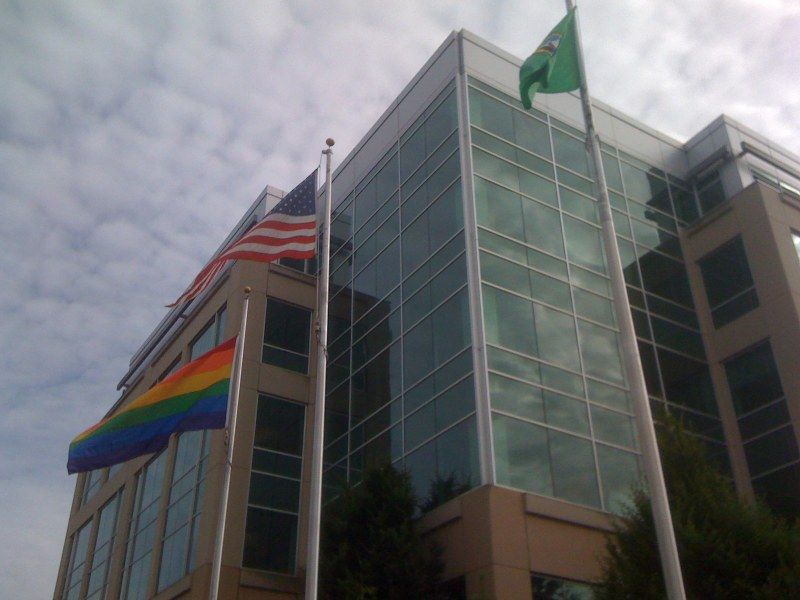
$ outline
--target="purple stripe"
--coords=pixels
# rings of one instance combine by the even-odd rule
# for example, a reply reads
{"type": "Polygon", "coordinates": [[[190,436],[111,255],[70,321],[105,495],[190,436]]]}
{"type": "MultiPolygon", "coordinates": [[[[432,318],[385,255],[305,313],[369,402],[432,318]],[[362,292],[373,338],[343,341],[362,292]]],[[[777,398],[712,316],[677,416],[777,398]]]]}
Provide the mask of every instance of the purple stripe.
{"type": "Polygon", "coordinates": [[[157,452],[166,448],[172,433],[196,430],[224,428],[226,418],[228,393],[201,399],[187,411],[93,438],[88,438],[70,449],[67,468],[69,474],[110,466],[136,457],[157,452]]]}

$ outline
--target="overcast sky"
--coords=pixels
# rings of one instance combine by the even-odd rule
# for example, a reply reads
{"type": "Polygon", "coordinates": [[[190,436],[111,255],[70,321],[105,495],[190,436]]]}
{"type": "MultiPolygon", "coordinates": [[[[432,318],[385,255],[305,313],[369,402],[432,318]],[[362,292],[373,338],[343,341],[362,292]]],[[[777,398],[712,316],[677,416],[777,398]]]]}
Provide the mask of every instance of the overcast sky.
{"type": "MultiPolygon", "coordinates": [[[[52,595],[75,479],[65,473],[67,446],[74,435],[98,419],[118,396],[115,390],[130,357],[224,236],[267,183],[288,190],[316,165],[324,138],[335,137],[337,158],[342,159],[452,29],[467,28],[521,57],[529,54],[565,11],[561,0],[349,2],[196,2],[51,2],[0,0],[0,342],[3,364],[0,391],[0,595],[21,600],[52,595]]],[[[656,128],[685,140],[723,111],[796,152],[800,151],[800,4],[795,0],[584,1],[579,3],[592,95],[656,128]]]]}

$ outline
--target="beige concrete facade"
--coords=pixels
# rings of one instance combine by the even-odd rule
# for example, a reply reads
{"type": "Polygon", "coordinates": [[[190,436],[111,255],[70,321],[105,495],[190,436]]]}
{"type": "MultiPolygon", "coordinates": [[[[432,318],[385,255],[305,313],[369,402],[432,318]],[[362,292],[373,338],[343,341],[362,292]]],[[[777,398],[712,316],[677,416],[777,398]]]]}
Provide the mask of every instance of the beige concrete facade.
{"type": "Polygon", "coordinates": [[[723,364],[725,360],[765,340],[769,340],[779,372],[796,438],[800,440],[800,364],[797,351],[800,340],[800,262],[791,237],[792,231],[800,231],[800,201],[792,195],[778,191],[760,182],[756,182],[707,214],[690,228],[681,232],[681,240],[704,340],[713,382],[727,440],[733,473],[739,493],[750,499],[754,497],[737,420],[723,364]],[[705,288],[698,263],[701,258],[738,235],[742,239],[758,297],[758,307],[718,329],[713,326],[705,288]]]}

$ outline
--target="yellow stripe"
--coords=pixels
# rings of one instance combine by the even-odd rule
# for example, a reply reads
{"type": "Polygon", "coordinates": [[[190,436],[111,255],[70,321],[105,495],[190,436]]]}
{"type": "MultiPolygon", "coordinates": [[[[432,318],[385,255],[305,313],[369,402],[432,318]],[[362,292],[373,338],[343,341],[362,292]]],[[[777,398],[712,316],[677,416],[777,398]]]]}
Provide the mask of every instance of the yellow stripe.
{"type": "Polygon", "coordinates": [[[168,398],[204,389],[219,381],[230,377],[232,364],[226,364],[215,370],[186,376],[175,382],[163,382],[155,386],[137,398],[114,415],[91,427],[74,439],[73,444],[87,437],[96,429],[109,420],[128,411],[148,406],[162,401],[168,398]]]}

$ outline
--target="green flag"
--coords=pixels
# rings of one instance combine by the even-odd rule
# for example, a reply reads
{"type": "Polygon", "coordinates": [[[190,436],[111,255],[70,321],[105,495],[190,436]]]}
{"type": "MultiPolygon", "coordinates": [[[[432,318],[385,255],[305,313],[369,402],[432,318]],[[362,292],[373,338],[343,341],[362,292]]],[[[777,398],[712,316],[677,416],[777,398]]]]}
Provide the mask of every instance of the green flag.
{"type": "Polygon", "coordinates": [[[577,49],[575,36],[574,7],[551,31],[532,55],[525,61],[520,70],[520,94],[523,107],[530,109],[534,93],[562,93],[580,88],[580,80],[577,49]]]}

